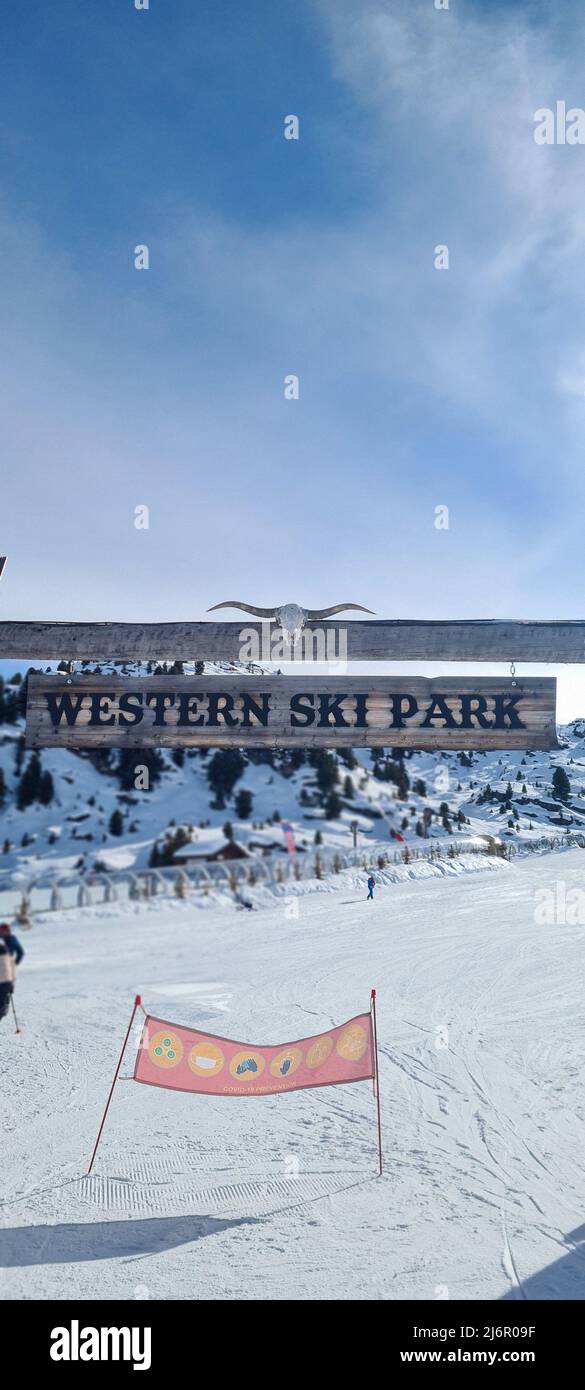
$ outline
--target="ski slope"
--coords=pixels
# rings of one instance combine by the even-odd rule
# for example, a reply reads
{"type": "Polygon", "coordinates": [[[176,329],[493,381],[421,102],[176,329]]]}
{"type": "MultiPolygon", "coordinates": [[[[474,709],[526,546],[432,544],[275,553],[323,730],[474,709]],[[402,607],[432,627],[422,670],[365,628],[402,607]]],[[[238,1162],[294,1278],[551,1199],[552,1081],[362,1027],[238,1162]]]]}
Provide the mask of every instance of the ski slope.
{"type": "MultiPolygon", "coordinates": [[[[585,925],[536,925],[534,891],[583,885],[585,854],[576,850],[460,877],[412,881],[384,887],[368,905],[361,887],[298,899],[295,918],[286,899],[254,913],[219,907],[197,913],[184,903],[116,906],[48,916],[22,938],[27,953],[16,995],[24,1032],[16,1037],[10,1019],[3,1022],[1,1296],[5,1299],[419,1299],[581,1298],[585,1296],[585,1136],[583,968],[585,925]],[[83,1178],[136,991],[156,1015],[252,1042],[286,1042],[338,1023],[368,1006],[370,986],[378,987],[385,1173],[377,1178],[374,1100],[369,1082],[263,1098],[204,1098],[120,1082],[93,1176],[83,1178]]],[[[130,1047],[122,1075],[132,1072],[134,1047],[130,1047]]]]}

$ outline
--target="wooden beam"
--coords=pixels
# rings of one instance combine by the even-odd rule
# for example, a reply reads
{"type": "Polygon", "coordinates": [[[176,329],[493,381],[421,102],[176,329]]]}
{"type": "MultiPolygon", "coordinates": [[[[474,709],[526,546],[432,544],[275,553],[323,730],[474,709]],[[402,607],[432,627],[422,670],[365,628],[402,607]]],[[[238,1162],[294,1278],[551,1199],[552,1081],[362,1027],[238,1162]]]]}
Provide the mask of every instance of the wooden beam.
{"type": "Polygon", "coordinates": [[[28,747],[226,747],[399,747],[422,749],[540,749],[556,747],[555,710],[556,681],[552,678],[529,679],[512,685],[511,679],[381,676],[258,675],[225,673],[199,676],[128,677],[86,674],[67,678],[55,674],[29,676],[26,737],[28,747]]]}
{"type": "Polygon", "coordinates": [[[256,660],[261,662],[312,658],[321,660],[380,661],[580,663],[585,661],[585,620],[556,621],[482,620],[393,620],[308,623],[303,631],[304,643],[292,652],[283,650],[280,630],[276,623],[238,622],[111,623],[28,621],[0,621],[0,658],[31,662],[62,659],[69,660],[256,660]],[[257,644],[257,655],[249,657],[250,633],[257,644]]]}

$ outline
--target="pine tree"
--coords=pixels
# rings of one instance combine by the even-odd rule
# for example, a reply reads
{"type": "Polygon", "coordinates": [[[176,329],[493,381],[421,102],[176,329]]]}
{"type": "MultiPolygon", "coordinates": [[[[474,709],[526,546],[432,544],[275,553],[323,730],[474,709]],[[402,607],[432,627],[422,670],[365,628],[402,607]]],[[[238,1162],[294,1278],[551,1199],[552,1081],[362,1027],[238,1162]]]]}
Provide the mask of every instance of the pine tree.
{"type": "Polygon", "coordinates": [[[347,799],[353,799],[354,795],[354,791],[353,782],[350,776],[348,774],[344,780],[344,794],[347,799]]]}
{"type": "Polygon", "coordinates": [[[20,777],[25,753],[25,742],[24,735],[20,735],[16,741],[15,752],[15,774],[20,777]]]}
{"type": "Polygon", "coordinates": [[[46,769],[41,775],[38,798],[41,804],[45,806],[50,805],[54,798],[54,785],[51,773],[46,769]]]}
{"type": "Polygon", "coordinates": [[[112,813],[109,822],[108,829],[110,834],[117,837],[121,836],[123,832],[123,819],[121,811],[119,809],[115,809],[112,813]]]}
{"type": "Polygon", "coordinates": [[[39,799],[42,774],[39,754],[35,751],[31,756],[26,768],[22,774],[17,788],[16,797],[17,808],[21,811],[39,799]]]}
{"type": "Polygon", "coordinates": [[[397,783],[399,799],[404,800],[406,799],[410,786],[410,780],[403,764],[400,768],[399,778],[397,783]]]}
{"type": "Polygon", "coordinates": [[[0,806],[5,802],[7,792],[5,778],[4,773],[2,768],[0,766],[0,806]]]}
{"type": "Polygon", "coordinates": [[[339,771],[337,761],[332,753],[320,749],[313,751],[311,762],[316,768],[316,779],[318,788],[325,798],[339,782],[339,771]]]}
{"type": "Polygon", "coordinates": [[[328,819],[336,819],[340,816],[342,809],[342,804],[340,798],[335,790],[331,790],[325,801],[325,814],[328,819]]]}
{"type": "Polygon", "coordinates": [[[236,815],[239,820],[248,820],[252,814],[253,800],[252,792],[245,788],[241,788],[237,793],[235,799],[235,811],[236,815]]]}
{"type": "Polygon", "coordinates": [[[570,794],[571,788],[570,781],[564,768],[560,766],[555,768],[552,781],[552,788],[555,798],[562,801],[566,801],[570,794]]]}
{"type": "Polygon", "coordinates": [[[225,798],[230,795],[237,781],[242,774],[246,766],[246,761],[239,749],[218,749],[214,754],[207,770],[208,783],[215,795],[215,809],[225,809],[225,798]]]}

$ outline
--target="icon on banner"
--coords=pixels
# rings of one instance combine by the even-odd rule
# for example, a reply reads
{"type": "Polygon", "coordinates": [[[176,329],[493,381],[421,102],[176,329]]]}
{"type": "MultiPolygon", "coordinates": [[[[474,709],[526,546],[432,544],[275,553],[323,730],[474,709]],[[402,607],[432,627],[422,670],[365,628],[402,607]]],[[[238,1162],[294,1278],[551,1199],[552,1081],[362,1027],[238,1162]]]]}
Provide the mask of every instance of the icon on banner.
{"type": "Polygon", "coordinates": [[[306,1058],[306,1066],[311,1069],[316,1069],[325,1063],[331,1055],[333,1048],[333,1040],[327,1036],[316,1040],[308,1050],[306,1058]]]}
{"type": "Polygon", "coordinates": [[[270,1071],[273,1077],[284,1079],[294,1074],[301,1064],[303,1057],[301,1050],[297,1048],[290,1048],[280,1052],[273,1060],[270,1065],[270,1071]]]}
{"type": "Polygon", "coordinates": [[[360,1024],[351,1024],[342,1034],[338,1040],[336,1050],[343,1059],[349,1061],[359,1061],[366,1051],[368,1040],[365,1029],[360,1024]]]}
{"type": "Polygon", "coordinates": [[[153,1035],[149,1043],[148,1051],[150,1060],[154,1065],[164,1068],[171,1068],[179,1064],[183,1056],[183,1045],[178,1035],[166,1030],[162,1030],[153,1035]]]}
{"type": "Polygon", "coordinates": [[[257,1080],[265,1068],[265,1061],[261,1054],[252,1050],[237,1052],[232,1058],[229,1067],[230,1073],[237,1081],[249,1082],[257,1080]]]}
{"type": "Polygon", "coordinates": [[[204,1077],[214,1077],[223,1069],[225,1059],[222,1050],[213,1042],[202,1041],[192,1048],[188,1056],[188,1066],[194,1074],[204,1077]]]}

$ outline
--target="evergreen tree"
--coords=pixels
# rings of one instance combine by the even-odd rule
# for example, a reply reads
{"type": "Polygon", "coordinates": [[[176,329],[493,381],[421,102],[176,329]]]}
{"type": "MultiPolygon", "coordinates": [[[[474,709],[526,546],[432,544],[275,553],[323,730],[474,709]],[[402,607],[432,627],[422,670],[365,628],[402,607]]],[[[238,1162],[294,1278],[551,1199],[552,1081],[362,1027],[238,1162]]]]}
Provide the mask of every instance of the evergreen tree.
{"type": "Polygon", "coordinates": [[[552,781],[552,788],[554,797],[559,800],[566,801],[570,795],[571,787],[569,778],[564,768],[560,766],[555,768],[552,781]]]}
{"type": "Polygon", "coordinates": [[[109,822],[108,828],[110,835],[118,837],[123,834],[123,819],[121,811],[119,809],[115,809],[112,813],[109,822]]]}
{"type": "Polygon", "coordinates": [[[0,806],[5,802],[7,792],[5,778],[4,773],[2,768],[0,766],[0,806]]]}
{"type": "Polygon", "coordinates": [[[325,814],[328,819],[336,819],[340,816],[342,809],[342,804],[340,798],[335,790],[331,790],[328,795],[325,802],[325,814]]]}
{"type": "Polygon", "coordinates": [[[15,775],[20,776],[24,759],[25,749],[25,742],[24,735],[20,735],[16,741],[15,754],[15,775]]]}
{"type": "Polygon", "coordinates": [[[42,776],[40,759],[38,753],[34,752],[31,756],[26,768],[22,774],[16,792],[16,801],[18,809],[22,811],[34,802],[39,800],[39,796],[42,776]]]}
{"type": "Polygon", "coordinates": [[[398,791],[398,795],[401,800],[406,800],[410,786],[410,780],[403,764],[400,768],[399,777],[397,783],[398,791]]]}
{"type": "Polygon", "coordinates": [[[353,799],[354,795],[354,791],[353,782],[350,776],[348,774],[344,780],[344,794],[347,799],[353,799]]]}
{"type": "Polygon", "coordinates": [[[226,821],[223,827],[223,833],[225,837],[228,841],[233,841],[234,836],[233,825],[231,821],[226,821]]]}
{"type": "Polygon", "coordinates": [[[332,753],[320,749],[314,750],[311,761],[316,768],[316,779],[319,790],[324,798],[336,786],[339,780],[339,771],[336,758],[332,753]]]}
{"type": "Polygon", "coordinates": [[[225,798],[230,795],[237,781],[242,774],[246,766],[246,761],[239,749],[230,748],[216,750],[207,769],[208,782],[215,795],[215,807],[222,810],[225,806],[225,798]]]}
{"type": "Polygon", "coordinates": [[[152,849],[149,860],[149,867],[155,867],[166,866],[172,863],[177,850],[190,843],[191,836],[181,825],[171,834],[166,833],[162,846],[155,842],[152,849]]]}
{"type": "Polygon", "coordinates": [[[253,800],[252,792],[245,788],[241,788],[237,793],[235,799],[235,811],[236,815],[239,820],[248,820],[252,814],[253,800]]]}
{"type": "Polygon", "coordinates": [[[41,804],[45,806],[50,805],[54,798],[54,783],[51,773],[47,770],[42,772],[40,780],[39,793],[38,798],[41,804]]]}

